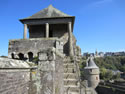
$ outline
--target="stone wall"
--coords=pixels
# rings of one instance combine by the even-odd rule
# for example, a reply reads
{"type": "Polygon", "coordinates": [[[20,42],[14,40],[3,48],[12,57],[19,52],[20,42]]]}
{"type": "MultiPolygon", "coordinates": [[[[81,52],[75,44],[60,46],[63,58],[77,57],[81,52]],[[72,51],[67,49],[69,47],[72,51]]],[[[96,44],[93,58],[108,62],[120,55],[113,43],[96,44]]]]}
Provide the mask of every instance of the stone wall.
{"type": "Polygon", "coordinates": [[[63,74],[63,58],[62,58],[57,55],[56,54],[56,58],[55,63],[56,61],[55,68],[55,82],[54,80],[55,86],[55,94],[63,94],[64,90],[63,92],[63,86],[64,88],[63,83],[63,77],[64,79],[63,74]]]}
{"type": "Polygon", "coordinates": [[[48,49],[44,50],[40,52],[39,53],[39,58],[38,69],[36,75],[36,82],[33,84],[36,85],[37,91],[36,89],[36,94],[42,94],[40,93],[45,94],[63,94],[63,60],[62,56],[60,52],[52,49],[48,49]]]}
{"type": "Polygon", "coordinates": [[[27,92],[29,92],[29,88],[30,76],[30,68],[29,68],[30,66],[25,62],[18,60],[14,60],[6,58],[1,58],[0,56],[0,94],[30,94],[27,92]]]}
{"type": "Polygon", "coordinates": [[[37,94],[37,83],[36,85],[37,78],[37,74],[36,76],[37,72],[37,66],[36,68],[32,68],[30,74],[31,74],[30,77],[29,89],[29,93],[27,94],[37,94]]]}
{"type": "Polygon", "coordinates": [[[29,88],[30,74],[30,73],[29,69],[0,69],[0,94],[28,94],[29,88]]]}
{"type": "Polygon", "coordinates": [[[20,53],[24,55],[24,58],[28,58],[28,54],[29,52],[33,53],[33,57],[37,56],[38,52],[41,50],[46,49],[52,47],[56,46],[55,45],[55,43],[57,39],[55,38],[51,38],[53,39],[49,38],[46,39],[46,38],[41,39],[43,38],[38,39],[37,38],[33,39],[27,39],[23,40],[25,39],[14,40],[10,40],[9,43],[8,54],[9,58],[12,58],[12,54],[14,54],[14,58],[19,58],[19,55],[20,53]]]}
{"type": "MultiPolygon", "coordinates": [[[[62,40],[63,44],[63,52],[67,55],[69,55],[69,36],[68,32],[65,32],[63,36],[59,38],[62,40]]],[[[72,32],[72,42],[74,53],[75,55],[76,43],[76,39],[74,35],[73,34],[72,32]]]]}
{"type": "Polygon", "coordinates": [[[85,79],[88,80],[88,87],[96,88],[98,85],[100,81],[99,74],[99,69],[97,68],[93,68],[91,69],[87,69],[83,70],[85,71],[85,79]]]}

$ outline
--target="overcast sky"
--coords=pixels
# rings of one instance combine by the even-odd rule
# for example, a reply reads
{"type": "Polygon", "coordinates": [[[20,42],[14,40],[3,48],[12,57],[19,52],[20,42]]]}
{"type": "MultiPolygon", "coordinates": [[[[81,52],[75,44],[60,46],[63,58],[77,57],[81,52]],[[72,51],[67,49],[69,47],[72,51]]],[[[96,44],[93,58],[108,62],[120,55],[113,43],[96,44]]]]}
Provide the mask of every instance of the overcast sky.
{"type": "Polygon", "coordinates": [[[74,35],[75,35],[77,39],[77,43],[81,48],[83,53],[84,52],[95,52],[95,50],[106,52],[111,51],[125,51],[125,0],[0,0],[0,36],[0,55],[7,55],[8,53],[8,45],[9,39],[19,39],[23,38],[23,26],[19,21],[19,19],[24,18],[30,16],[39,11],[47,7],[51,4],[56,8],[62,11],[67,14],[74,16],[76,16],[74,28],[74,35]]]}

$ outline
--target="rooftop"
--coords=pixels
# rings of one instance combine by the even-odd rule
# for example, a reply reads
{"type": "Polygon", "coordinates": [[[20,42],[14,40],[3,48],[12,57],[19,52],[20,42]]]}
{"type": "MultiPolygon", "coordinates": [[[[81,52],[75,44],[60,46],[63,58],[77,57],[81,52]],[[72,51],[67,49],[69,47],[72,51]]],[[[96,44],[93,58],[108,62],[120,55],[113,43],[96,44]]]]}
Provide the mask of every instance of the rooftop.
{"type": "Polygon", "coordinates": [[[85,68],[86,69],[91,69],[98,68],[98,67],[95,63],[93,59],[93,57],[91,57],[87,60],[87,64],[85,68]]]}
{"type": "Polygon", "coordinates": [[[51,5],[48,6],[48,7],[44,9],[33,15],[26,18],[20,20],[32,19],[36,19],[47,18],[57,18],[60,17],[58,18],[63,17],[74,17],[64,13],[63,12],[55,8],[51,5]]]}

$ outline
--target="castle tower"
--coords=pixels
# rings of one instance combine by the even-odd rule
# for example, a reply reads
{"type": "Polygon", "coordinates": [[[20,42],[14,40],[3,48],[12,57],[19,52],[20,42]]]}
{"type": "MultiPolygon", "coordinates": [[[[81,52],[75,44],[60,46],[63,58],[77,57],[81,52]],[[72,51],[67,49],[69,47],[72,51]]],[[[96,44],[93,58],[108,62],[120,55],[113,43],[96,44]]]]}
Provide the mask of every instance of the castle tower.
{"type": "Polygon", "coordinates": [[[66,55],[71,56],[75,55],[74,54],[74,45],[76,44],[76,40],[73,34],[72,35],[74,23],[75,18],[74,16],[70,16],[62,12],[55,8],[51,5],[46,8],[31,16],[20,20],[24,26],[24,32],[23,39],[14,40],[10,40],[9,42],[9,46],[8,53],[9,58],[25,60],[29,59],[29,61],[32,61],[33,58],[37,56],[38,52],[43,49],[47,49],[48,48],[53,47],[57,49],[66,55]],[[27,38],[27,34],[29,31],[29,38],[27,38]]]}
{"type": "MultiPolygon", "coordinates": [[[[6,71],[0,71],[10,75],[8,75],[9,79],[7,80],[11,82],[6,86],[11,85],[13,89],[16,85],[18,87],[17,91],[19,91],[19,94],[73,94],[94,94],[91,88],[87,88],[85,80],[85,84],[81,84],[80,75],[79,63],[81,58],[81,49],[76,44],[76,40],[72,32],[73,32],[73,27],[75,18],[74,16],[70,16],[58,10],[51,5],[50,6],[31,16],[20,20],[24,25],[24,32],[23,39],[9,40],[9,42],[8,57],[13,59],[8,59],[6,62],[6,59],[1,61],[3,63],[8,63],[7,66],[2,66],[1,69],[6,71]],[[10,78],[14,78],[13,80],[15,81],[15,76],[13,75],[16,75],[17,83],[19,80],[19,83],[14,84],[10,80],[10,78]],[[37,62],[37,66],[36,64],[32,64],[36,59],[37,62]],[[29,38],[27,38],[27,32],[29,32],[29,38]],[[32,62],[30,65],[29,62],[24,61],[30,61],[32,62]],[[12,68],[8,66],[13,65],[12,68]],[[14,60],[14,59],[18,59],[19,60],[14,60]],[[20,60],[24,60],[23,62],[20,60]]],[[[98,85],[99,79],[99,70],[92,59],[91,57],[88,63],[87,61],[87,65],[85,69],[88,81],[89,87],[94,87],[94,88],[98,85]]],[[[5,91],[4,94],[7,93],[5,87],[5,90],[1,90],[2,92],[5,91]]],[[[9,90],[9,92],[14,93],[15,89],[13,91],[9,90]]],[[[6,74],[5,77],[7,76],[6,74]]]]}
{"type": "Polygon", "coordinates": [[[84,67],[85,75],[87,77],[85,77],[88,82],[88,87],[96,88],[100,81],[99,74],[99,72],[100,74],[99,69],[95,63],[93,59],[93,57],[89,57],[91,58],[88,58],[87,63],[85,69],[84,67]]]}

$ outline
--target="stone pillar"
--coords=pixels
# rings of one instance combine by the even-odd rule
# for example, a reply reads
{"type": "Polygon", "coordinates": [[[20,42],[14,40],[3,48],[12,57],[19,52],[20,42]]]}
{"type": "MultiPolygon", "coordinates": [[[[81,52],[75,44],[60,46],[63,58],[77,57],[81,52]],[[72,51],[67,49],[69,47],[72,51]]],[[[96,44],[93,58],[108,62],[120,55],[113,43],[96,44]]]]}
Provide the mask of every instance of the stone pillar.
{"type": "Polygon", "coordinates": [[[49,53],[48,50],[44,50],[43,52],[39,52],[38,54],[39,60],[38,64],[38,68],[36,76],[37,76],[36,79],[37,79],[35,84],[37,84],[37,93],[35,94],[55,94],[55,83],[56,81],[55,82],[56,75],[55,70],[56,66],[55,68],[56,63],[55,65],[55,59],[54,61],[55,57],[54,58],[55,54],[55,53],[52,52],[51,54],[51,50],[49,53]]]}
{"type": "Polygon", "coordinates": [[[24,24],[24,32],[23,39],[27,39],[27,24],[24,24]]]}
{"type": "Polygon", "coordinates": [[[46,38],[50,37],[49,36],[49,25],[50,24],[46,23],[46,38]]]}
{"type": "Polygon", "coordinates": [[[72,37],[72,23],[70,22],[68,23],[68,27],[69,39],[69,55],[72,56],[73,56],[73,50],[72,37]]]}

